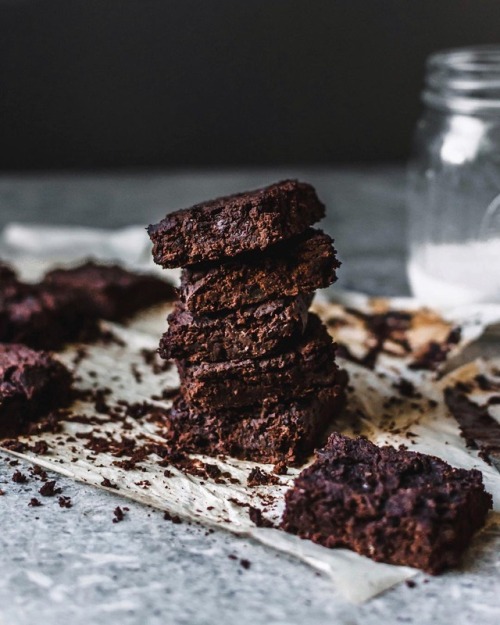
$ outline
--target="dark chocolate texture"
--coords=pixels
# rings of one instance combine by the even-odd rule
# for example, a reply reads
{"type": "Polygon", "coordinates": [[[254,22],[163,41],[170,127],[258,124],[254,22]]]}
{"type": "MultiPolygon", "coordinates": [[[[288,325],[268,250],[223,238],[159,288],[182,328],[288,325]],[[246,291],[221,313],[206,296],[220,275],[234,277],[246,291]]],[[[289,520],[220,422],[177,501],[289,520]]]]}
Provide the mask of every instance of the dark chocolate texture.
{"type": "Polygon", "coordinates": [[[309,229],[299,236],[261,252],[244,254],[223,263],[206,263],[184,269],[181,277],[180,298],[188,309],[196,314],[211,314],[226,309],[233,310],[243,306],[254,305],[269,299],[292,297],[305,293],[313,293],[316,289],[327,287],[336,280],[336,270],[340,264],[336,257],[332,239],[320,230],[309,229]]]}
{"type": "Polygon", "coordinates": [[[175,300],[177,296],[176,289],[169,283],[155,276],[132,272],[117,265],[103,265],[90,261],[71,269],[57,269],[50,272],[45,276],[43,284],[72,292],[79,298],[86,313],[95,317],[115,321],[123,320],[139,311],[155,304],[175,300]]]}
{"type": "Polygon", "coordinates": [[[27,284],[20,282],[7,268],[0,283],[0,342],[24,343],[34,348],[56,350],[63,347],[65,343],[93,339],[97,334],[97,321],[101,318],[121,320],[144,308],[157,303],[175,299],[177,292],[170,284],[153,276],[132,273],[117,266],[101,266],[94,263],[87,263],[79,267],[68,270],[54,270],[47,275],[41,284],[27,284]]]}
{"type": "Polygon", "coordinates": [[[45,352],[32,350],[24,345],[16,344],[0,344],[0,435],[4,437],[19,434],[30,421],[47,414],[52,409],[66,405],[70,398],[70,392],[72,377],[66,368],[49,354],[45,352]]]}
{"type": "Polygon", "coordinates": [[[241,308],[223,315],[194,315],[179,302],[168,318],[169,328],[160,341],[160,354],[162,358],[186,360],[192,362],[206,361],[211,362],[263,357],[286,349],[295,340],[301,337],[305,329],[312,296],[307,295],[266,301],[258,305],[241,308]]]}
{"type": "Polygon", "coordinates": [[[415,567],[433,574],[458,564],[474,533],[484,525],[487,513],[492,506],[492,498],[484,489],[481,473],[476,470],[456,469],[436,457],[389,447],[378,447],[363,438],[352,439],[333,433],[324,449],[320,450],[314,463],[303,471],[295,481],[294,487],[286,493],[286,507],[282,523],[285,530],[328,547],[347,547],[378,561],[415,567]]]}
{"type": "Polygon", "coordinates": [[[324,208],[311,185],[293,180],[286,180],[257,190],[216,199],[196,205],[191,208],[170,213],[158,224],[149,226],[148,232],[153,244],[153,258],[158,265],[171,268],[182,267],[203,261],[216,260],[252,250],[263,250],[271,245],[300,233],[324,217],[324,208]]]}
{"type": "Polygon", "coordinates": [[[448,409],[458,422],[461,431],[469,446],[479,449],[479,455],[488,462],[493,464],[500,472],[500,424],[490,415],[487,406],[481,406],[470,400],[464,392],[458,387],[445,388],[445,399],[448,409]]]}
{"type": "Polygon", "coordinates": [[[43,349],[60,349],[66,342],[78,340],[87,335],[94,335],[96,330],[95,319],[89,318],[83,311],[78,299],[72,292],[54,287],[19,283],[15,281],[0,284],[0,341],[8,343],[24,343],[34,348],[43,349]]]}
{"type": "Polygon", "coordinates": [[[325,327],[316,315],[310,313],[305,335],[287,352],[267,358],[193,364],[178,360],[178,366],[181,383],[181,392],[187,402],[200,407],[237,407],[253,405],[261,402],[269,396],[277,396],[281,398],[296,398],[315,392],[319,387],[332,386],[337,383],[338,369],[335,363],[335,346],[325,327]]]}
{"type": "Polygon", "coordinates": [[[186,404],[182,398],[177,399],[167,419],[168,430],[167,435],[177,449],[190,453],[200,453],[210,455],[225,454],[242,459],[275,464],[284,461],[288,464],[300,464],[322,443],[325,432],[338,415],[345,401],[344,386],[340,385],[328,388],[324,388],[304,399],[282,402],[274,397],[269,397],[260,405],[242,409],[198,410],[186,404]]]}

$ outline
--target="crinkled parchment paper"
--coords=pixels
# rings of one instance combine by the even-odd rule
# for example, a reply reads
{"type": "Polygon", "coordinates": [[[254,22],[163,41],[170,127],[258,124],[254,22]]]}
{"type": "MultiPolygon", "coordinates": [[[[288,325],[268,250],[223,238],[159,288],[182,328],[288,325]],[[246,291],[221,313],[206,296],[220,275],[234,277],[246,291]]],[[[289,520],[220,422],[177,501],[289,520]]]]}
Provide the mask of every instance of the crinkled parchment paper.
{"type": "MultiPolygon", "coordinates": [[[[151,400],[179,384],[175,368],[160,370],[142,353],[156,348],[161,333],[165,331],[168,308],[156,308],[132,320],[127,326],[104,324],[118,339],[114,341],[99,342],[83,349],[73,345],[57,355],[74,373],[80,390],[107,388],[106,404],[121,414],[112,417],[97,412],[92,397],[75,402],[58,433],[46,432],[22,440],[32,447],[35,441],[44,440],[49,450],[42,455],[28,449],[16,454],[44,467],[86,483],[103,488],[207,526],[223,528],[299,558],[330,577],[336,589],[353,602],[362,602],[416,573],[413,569],[377,563],[344,549],[327,549],[270,527],[256,527],[249,514],[259,509],[264,519],[277,525],[283,509],[283,496],[300,469],[295,469],[277,477],[278,483],[251,487],[246,483],[250,471],[257,466],[271,474],[272,466],[234,460],[196,456],[189,470],[160,463],[164,432],[148,412],[168,410],[169,400],[151,400]],[[134,440],[136,450],[148,449],[131,468],[122,440],[134,440]],[[143,417],[128,417],[120,401],[132,406],[146,401],[150,408],[143,417]],[[101,452],[90,442],[89,433],[108,441],[101,452]]],[[[349,358],[339,361],[350,373],[349,406],[335,428],[348,434],[363,433],[376,443],[399,445],[441,457],[455,466],[481,469],[487,490],[493,494],[495,514],[500,511],[500,475],[465,444],[454,419],[449,415],[443,401],[443,388],[459,380],[466,381],[484,369],[494,376],[494,365],[479,361],[443,375],[448,362],[484,333],[486,326],[500,321],[499,307],[480,307],[449,311],[444,316],[418,307],[412,300],[390,301],[343,293],[334,305],[319,299],[314,306],[328,325],[333,336],[348,349],[349,358]],[[377,342],[369,320],[393,310],[405,310],[407,329],[391,331],[380,346],[372,369],[358,363],[377,342]],[[444,360],[435,371],[413,367],[432,342],[443,348],[444,360]],[[404,393],[400,393],[402,377],[407,382],[404,393]],[[456,337],[449,343],[450,331],[456,337]]],[[[106,261],[117,260],[137,268],[149,268],[148,242],[142,229],[131,228],[114,234],[70,229],[44,230],[10,226],[0,243],[0,257],[8,257],[27,278],[37,279],[41,272],[54,265],[70,264],[89,256],[106,261]]]]}

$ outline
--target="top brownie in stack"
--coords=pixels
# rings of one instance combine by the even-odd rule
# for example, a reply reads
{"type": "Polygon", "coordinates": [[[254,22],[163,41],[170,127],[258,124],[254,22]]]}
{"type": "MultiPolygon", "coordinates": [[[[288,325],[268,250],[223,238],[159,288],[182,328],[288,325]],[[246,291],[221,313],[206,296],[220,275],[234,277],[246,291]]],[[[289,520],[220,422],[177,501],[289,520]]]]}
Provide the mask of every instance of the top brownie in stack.
{"type": "Polygon", "coordinates": [[[319,442],[325,429],[342,404],[346,377],[336,366],[334,345],[320,320],[307,312],[315,289],[325,287],[335,281],[338,264],[330,236],[309,227],[324,216],[324,208],[311,185],[288,180],[259,190],[218,199],[168,215],[162,222],[149,228],[155,262],[165,267],[183,266],[179,301],[169,319],[169,326],[160,343],[160,356],[176,359],[181,379],[181,389],[169,419],[169,437],[191,451],[227,453],[254,460],[268,461],[280,457],[296,463],[304,459],[319,442]]]}
{"type": "Polygon", "coordinates": [[[218,260],[224,257],[231,257],[246,251],[266,249],[273,244],[303,232],[306,228],[324,217],[324,208],[311,185],[293,180],[287,180],[255,191],[232,195],[196,205],[191,208],[177,211],[168,215],[158,224],[149,226],[148,232],[153,243],[153,256],[156,263],[165,268],[182,267],[205,261],[218,260]]]}

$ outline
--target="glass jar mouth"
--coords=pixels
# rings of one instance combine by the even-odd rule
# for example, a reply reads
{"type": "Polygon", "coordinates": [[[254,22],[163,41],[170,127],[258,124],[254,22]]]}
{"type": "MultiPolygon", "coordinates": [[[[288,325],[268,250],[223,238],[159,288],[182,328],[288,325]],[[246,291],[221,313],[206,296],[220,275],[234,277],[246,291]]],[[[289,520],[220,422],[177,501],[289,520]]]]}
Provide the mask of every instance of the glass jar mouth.
{"type": "Polygon", "coordinates": [[[500,115],[500,45],[493,46],[481,46],[441,51],[430,56],[427,61],[425,87],[423,93],[423,99],[425,103],[434,107],[465,114],[485,114],[500,115]]]}

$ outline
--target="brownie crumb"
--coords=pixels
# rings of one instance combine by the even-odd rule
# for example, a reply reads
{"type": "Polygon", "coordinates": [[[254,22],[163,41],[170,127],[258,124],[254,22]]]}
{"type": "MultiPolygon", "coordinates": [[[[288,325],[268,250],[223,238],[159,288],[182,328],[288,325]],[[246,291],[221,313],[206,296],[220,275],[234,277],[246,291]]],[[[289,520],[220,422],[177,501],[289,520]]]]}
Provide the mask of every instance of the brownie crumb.
{"type": "Polygon", "coordinates": [[[16,483],[22,484],[27,482],[28,480],[27,476],[19,471],[20,470],[16,470],[13,475],[12,477],[12,481],[16,483]]]}
{"type": "Polygon", "coordinates": [[[31,497],[29,504],[27,504],[31,507],[39,507],[43,505],[37,498],[33,497],[32,499],[31,497]]]}
{"type": "Polygon", "coordinates": [[[240,564],[244,569],[248,570],[251,566],[251,562],[247,559],[240,559],[240,564]]]}
{"type": "Polygon", "coordinates": [[[32,452],[38,455],[45,455],[47,454],[49,449],[48,445],[45,441],[41,440],[35,443],[30,449],[32,452]]]}
{"type": "Polygon", "coordinates": [[[287,475],[288,471],[288,468],[286,463],[284,460],[280,460],[274,465],[273,469],[273,473],[277,474],[278,475],[287,475]]]}
{"type": "Polygon", "coordinates": [[[42,487],[38,490],[40,494],[45,497],[52,497],[61,493],[62,489],[56,487],[56,480],[52,480],[44,483],[42,487]]]}
{"type": "Polygon", "coordinates": [[[46,471],[39,465],[36,465],[32,467],[31,466],[30,471],[31,475],[40,480],[43,482],[46,482],[48,478],[46,471]]]}
{"type": "Polygon", "coordinates": [[[61,508],[66,508],[68,509],[72,507],[72,502],[70,497],[68,496],[60,496],[58,499],[58,503],[61,508]]]}
{"type": "Polygon", "coordinates": [[[249,506],[249,516],[251,521],[258,527],[263,527],[274,528],[275,526],[270,520],[264,517],[261,510],[253,506],[249,506]]]}
{"type": "Polygon", "coordinates": [[[101,483],[100,485],[107,488],[116,489],[118,490],[119,488],[116,484],[112,483],[108,478],[104,478],[101,483]]]}
{"type": "Polygon", "coordinates": [[[117,523],[123,521],[125,516],[124,510],[120,507],[118,506],[114,509],[113,514],[114,514],[113,523],[117,523]]]}
{"type": "Polygon", "coordinates": [[[279,479],[276,475],[270,474],[264,471],[258,467],[254,467],[251,471],[247,479],[247,485],[251,487],[262,485],[279,484],[279,479]]]}
{"type": "Polygon", "coordinates": [[[409,579],[405,581],[406,585],[411,589],[416,587],[416,585],[415,581],[409,579]]]}
{"type": "Polygon", "coordinates": [[[168,511],[165,511],[163,516],[164,520],[170,521],[175,524],[180,524],[183,522],[182,521],[179,516],[175,515],[171,515],[168,511]]]}

